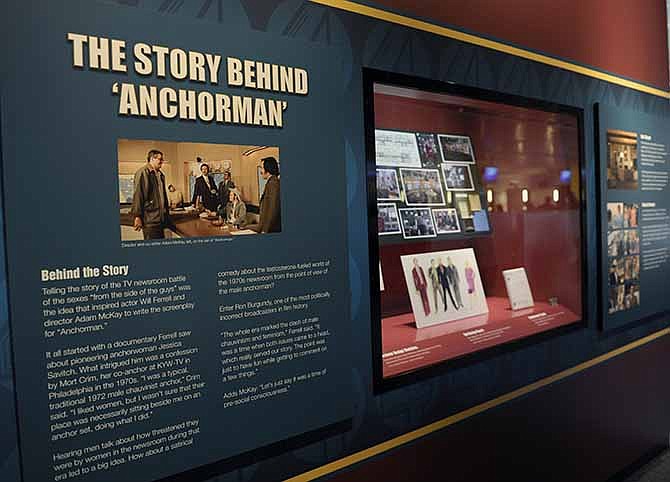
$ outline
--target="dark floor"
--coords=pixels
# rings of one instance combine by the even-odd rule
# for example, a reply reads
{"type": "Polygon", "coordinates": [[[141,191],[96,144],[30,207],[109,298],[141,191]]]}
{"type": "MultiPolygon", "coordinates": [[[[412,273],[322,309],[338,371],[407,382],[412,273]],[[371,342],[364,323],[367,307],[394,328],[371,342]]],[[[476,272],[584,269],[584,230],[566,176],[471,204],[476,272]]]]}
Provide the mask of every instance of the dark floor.
{"type": "Polygon", "coordinates": [[[637,472],[625,480],[625,482],[670,482],[670,449],[657,457],[637,471],[637,472]]]}

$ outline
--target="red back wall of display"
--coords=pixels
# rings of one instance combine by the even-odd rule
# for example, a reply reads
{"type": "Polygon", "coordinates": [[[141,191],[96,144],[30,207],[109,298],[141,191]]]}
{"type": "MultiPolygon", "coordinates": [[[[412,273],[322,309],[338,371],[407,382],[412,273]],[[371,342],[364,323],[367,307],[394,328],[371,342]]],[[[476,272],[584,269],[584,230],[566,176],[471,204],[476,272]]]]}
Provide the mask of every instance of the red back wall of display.
{"type": "Polygon", "coordinates": [[[510,0],[497,2],[489,0],[375,0],[377,5],[440,24],[459,28],[576,63],[589,66],[667,90],[669,82],[666,6],[664,0],[510,0]]]}
{"type": "Polygon", "coordinates": [[[577,177],[579,154],[577,126],[574,118],[540,111],[525,111],[523,117],[510,120],[510,116],[519,114],[504,105],[499,105],[500,111],[479,115],[476,110],[469,114],[440,103],[380,94],[375,94],[375,127],[383,129],[470,135],[477,162],[476,169],[481,172],[486,164],[498,167],[501,174],[496,182],[484,185],[494,191],[497,197],[505,193],[511,198],[499,212],[489,212],[492,235],[482,235],[458,240],[443,235],[425,242],[399,240],[398,244],[384,244],[380,252],[385,288],[381,295],[383,317],[412,311],[399,256],[411,253],[440,251],[470,247],[474,249],[487,296],[507,297],[502,270],[525,266],[535,299],[544,301],[557,296],[559,303],[581,315],[581,257],[579,212],[577,200],[569,186],[559,184],[559,172],[568,167],[577,177]],[[561,190],[561,204],[546,210],[543,206],[554,187],[561,190]],[[527,210],[523,210],[519,192],[522,187],[529,189],[530,197],[527,210]],[[552,176],[538,175],[538,170],[552,172],[552,176]]]}

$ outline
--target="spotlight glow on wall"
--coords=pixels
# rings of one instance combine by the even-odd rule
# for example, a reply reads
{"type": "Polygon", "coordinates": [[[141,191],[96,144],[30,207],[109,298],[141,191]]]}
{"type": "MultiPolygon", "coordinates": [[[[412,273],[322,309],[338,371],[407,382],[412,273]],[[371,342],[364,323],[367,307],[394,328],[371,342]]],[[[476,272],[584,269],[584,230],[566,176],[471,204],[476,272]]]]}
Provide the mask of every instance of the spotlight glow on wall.
{"type": "Polygon", "coordinates": [[[528,189],[524,188],[521,193],[522,202],[525,204],[528,203],[529,199],[529,193],[528,189]]]}

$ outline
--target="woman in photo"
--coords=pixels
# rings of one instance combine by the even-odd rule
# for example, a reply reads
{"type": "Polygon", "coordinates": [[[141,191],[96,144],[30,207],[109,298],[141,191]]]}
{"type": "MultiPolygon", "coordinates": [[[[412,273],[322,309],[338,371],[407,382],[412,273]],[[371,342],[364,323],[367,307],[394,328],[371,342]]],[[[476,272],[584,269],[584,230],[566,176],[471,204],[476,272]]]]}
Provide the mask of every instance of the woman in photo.
{"type": "Polygon", "coordinates": [[[237,226],[242,226],[245,224],[246,216],[246,204],[242,201],[240,193],[237,189],[234,188],[229,190],[229,200],[225,208],[225,219],[227,223],[237,226]]]}

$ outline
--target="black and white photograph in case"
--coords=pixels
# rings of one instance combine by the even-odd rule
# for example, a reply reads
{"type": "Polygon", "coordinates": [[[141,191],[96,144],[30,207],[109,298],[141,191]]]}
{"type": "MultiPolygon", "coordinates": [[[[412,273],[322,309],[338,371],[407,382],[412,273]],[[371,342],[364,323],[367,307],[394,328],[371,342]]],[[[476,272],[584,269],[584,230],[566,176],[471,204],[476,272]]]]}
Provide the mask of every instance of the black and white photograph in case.
{"type": "Polygon", "coordinates": [[[425,238],[436,237],[436,230],[430,208],[399,208],[403,237],[406,239],[425,238]]]}
{"type": "Polygon", "coordinates": [[[446,162],[463,162],[473,164],[475,163],[475,159],[470,138],[468,136],[450,135],[440,134],[438,136],[442,159],[446,162]]]}
{"type": "Polygon", "coordinates": [[[470,165],[466,164],[445,163],[442,167],[447,190],[454,191],[473,191],[474,187],[470,167],[470,165]]]}
{"type": "Polygon", "coordinates": [[[444,234],[459,233],[461,230],[458,219],[457,210],[454,208],[443,208],[439,209],[433,209],[433,213],[437,234],[444,234]]]}
{"type": "Polygon", "coordinates": [[[400,189],[396,169],[376,169],[377,199],[381,201],[397,201],[401,200],[400,189]]]}
{"type": "Polygon", "coordinates": [[[401,261],[415,321],[418,329],[437,324],[485,314],[489,311],[474,251],[472,248],[404,255],[401,261]]]}
{"type": "Polygon", "coordinates": [[[445,199],[439,172],[437,169],[400,169],[400,173],[405,196],[405,201],[408,206],[435,205],[443,206],[445,203],[445,199]]]}
{"type": "Polygon", "coordinates": [[[439,168],[442,161],[438,145],[435,134],[423,133],[417,133],[416,136],[421,159],[422,167],[427,168],[439,168]]]}
{"type": "Polygon", "coordinates": [[[400,222],[398,216],[396,205],[392,203],[380,203],[378,206],[378,234],[380,235],[401,234],[400,222]]]}

